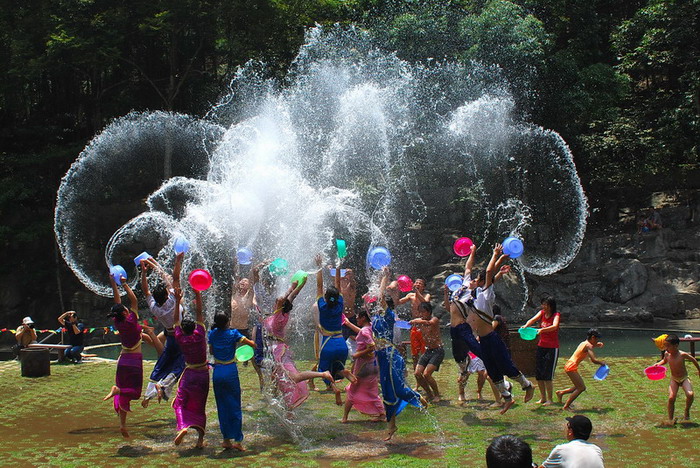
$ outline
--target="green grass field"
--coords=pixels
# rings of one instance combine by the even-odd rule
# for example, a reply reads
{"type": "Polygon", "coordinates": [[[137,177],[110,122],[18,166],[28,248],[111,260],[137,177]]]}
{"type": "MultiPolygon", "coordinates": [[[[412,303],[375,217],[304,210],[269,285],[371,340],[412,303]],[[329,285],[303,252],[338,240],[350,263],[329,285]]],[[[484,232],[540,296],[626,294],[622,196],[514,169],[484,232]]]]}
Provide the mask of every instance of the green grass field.
{"type": "MultiPolygon", "coordinates": [[[[0,362],[0,426],[3,440],[0,449],[3,466],[210,466],[220,460],[228,466],[454,466],[458,465],[483,466],[485,449],[494,436],[513,433],[532,445],[535,461],[542,462],[554,445],[564,442],[564,415],[559,406],[542,408],[532,402],[522,405],[522,391],[516,391],[517,404],[503,417],[485,401],[470,400],[461,406],[456,398],[456,364],[447,361],[437,376],[447,402],[432,406],[425,414],[409,407],[398,417],[399,431],[390,443],[382,442],[385,424],[368,422],[360,413],[351,412],[351,423],[344,425],[339,422],[343,410],[333,404],[333,395],[314,392],[299,410],[294,431],[285,427],[256,389],[257,379],[251,367],[241,367],[246,453],[222,450],[213,392],[209,396],[207,448],[193,450],[194,436],[178,448],[171,444],[176,431],[174,414],[169,405],[154,403],[145,411],[137,402],[128,420],[132,438],[125,441],[118,432],[118,420],[111,403],[100,401],[113,383],[116,364],[112,362],[96,362],[79,365],[52,365],[50,377],[31,379],[21,377],[18,361],[0,362]]],[[[700,455],[696,444],[700,426],[693,422],[662,428],[669,380],[653,382],[643,377],[642,370],[650,359],[634,358],[607,359],[612,370],[605,382],[595,382],[591,376],[595,366],[588,364],[581,367],[589,389],[576,402],[577,411],[593,420],[594,430],[591,440],[603,448],[607,467],[641,467],[665,465],[698,466],[700,455]]],[[[561,361],[554,389],[569,385],[561,361]]],[[[475,397],[476,379],[472,375],[468,389],[468,398],[475,397]]],[[[681,415],[686,398],[681,395],[677,402],[676,415],[681,415]]],[[[146,379],[154,363],[148,360],[143,366],[146,379]]],[[[310,363],[298,362],[298,368],[310,368],[310,363]]],[[[484,397],[491,397],[487,387],[484,397]]]]}

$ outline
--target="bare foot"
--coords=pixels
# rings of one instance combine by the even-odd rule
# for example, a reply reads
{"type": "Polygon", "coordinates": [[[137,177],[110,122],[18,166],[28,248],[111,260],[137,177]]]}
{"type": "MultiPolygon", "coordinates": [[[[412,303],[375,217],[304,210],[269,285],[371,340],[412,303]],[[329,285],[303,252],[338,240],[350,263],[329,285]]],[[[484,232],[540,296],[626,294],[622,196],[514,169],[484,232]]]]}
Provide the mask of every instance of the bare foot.
{"type": "Polygon", "coordinates": [[[336,389],[335,392],[335,401],[336,405],[340,406],[344,404],[343,403],[341,393],[340,391],[336,389]]]}
{"type": "Polygon", "coordinates": [[[677,419],[673,418],[675,419],[669,420],[665,420],[662,424],[662,426],[669,427],[674,427],[672,426],[676,425],[677,419]]]}
{"type": "MultiPolygon", "coordinates": [[[[322,378],[331,382],[334,382],[334,380],[330,372],[328,371],[326,371],[322,373],[322,378]]],[[[330,390],[330,385],[327,385],[327,386],[326,390],[330,390]]]]}
{"type": "Polygon", "coordinates": [[[550,406],[554,404],[555,403],[551,400],[548,400],[543,403],[542,402],[542,406],[550,406]]]}
{"type": "Polygon", "coordinates": [[[120,393],[120,389],[116,386],[112,386],[111,390],[110,391],[103,399],[103,401],[105,401],[111,398],[120,393]]]}
{"type": "Polygon", "coordinates": [[[187,434],[188,430],[186,429],[184,429],[179,432],[174,440],[174,443],[176,446],[181,444],[184,438],[187,434]]]}
{"type": "Polygon", "coordinates": [[[425,407],[428,407],[429,403],[426,399],[425,397],[421,396],[420,399],[421,404],[425,407]]]}
{"type": "MultiPolygon", "coordinates": [[[[309,391],[318,391],[318,390],[312,380],[308,380],[307,383],[309,391]]],[[[263,387],[261,385],[261,392],[263,391],[263,387]]]]}
{"type": "Polygon", "coordinates": [[[504,414],[515,404],[515,400],[511,398],[510,400],[506,400],[504,405],[500,412],[500,414],[504,414]]]}
{"type": "Polygon", "coordinates": [[[542,398],[540,399],[536,402],[536,404],[540,404],[540,405],[544,404],[546,400],[542,398]]]}
{"type": "Polygon", "coordinates": [[[557,397],[558,403],[562,403],[562,400],[564,393],[563,391],[557,391],[555,392],[557,397]]]}
{"type": "Polygon", "coordinates": [[[562,408],[563,411],[568,411],[574,413],[575,413],[575,409],[574,409],[570,406],[564,405],[562,408]]]}
{"type": "Polygon", "coordinates": [[[525,389],[525,393],[524,402],[528,402],[529,401],[533,398],[535,390],[534,386],[531,383],[530,386],[525,389]]]}
{"type": "Polygon", "coordinates": [[[397,427],[392,427],[394,428],[390,428],[388,432],[386,437],[384,439],[385,443],[386,441],[390,441],[397,430],[397,427]]]}
{"type": "Polygon", "coordinates": [[[439,394],[437,394],[429,401],[432,403],[437,403],[441,401],[441,398],[439,394]]]}
{"type": "Polygon", "coordinates": [[[458,398],[458,401],[466,401],[466,397],[465,394],[460,394],[458,398]]]}
{"type": "Polygon", "coordinates": [[[683,421],[690,421],[690,417],[689,414],[685,414],[683,418],[683,421]]]}
{"type": "Polygon", "coordinates": [[[195,446],[196,449],[202,449],[207,445],[205,441],[202,439],[200,439],[195,446]]]}
{"type": "Polygon", "coordinates": [[[477,400],[482,400],[483,398],[482,399],[482,394],[479,392],[477,392],[477,400]]]}
{"type": "Polygon", "coordinates": [[[239,442],[235,442],[237,443],[232,444],[231,448],[238,451],[243,452],[247,451],[246,450],[243,445],[239,442]]]}
{"type": "Polygon", "coordinates": [[[348,423],[348,419],[344,418],[339,421],[344,424],[348,423]]]}
{"type": "Polygon", "coordinates": [[[120,427],[120,431],[123,437],[126,438],[130,438],[130,436],[128,432],[126,427],[120,427]]]}
{"type": "Polygon", "coordinates": [[[232,449],[233,447],[233,445],[230,440],[226,439],[222,442],[222,444],[221,446],[225,449],[232,449]]]}
{"type": "Polygon", "coordinates": [[[372,417],[370,420],[370,422],[377,423],[385,421],[386,417],[385,413],[381,415],[376,417],[372,417]]]}
{"type": "Polygon", "coordinates": [[[144,398],[141,403],[141,405],[143,408],[147,408],[150,402],[150,399],[144,398]]]}
{"type": "Polygon", "coordinates": [[[162,399],[165,399],[164,392],[162,386],[156,383],[155,386],[157,394],[158,403],[161,403],[162,399]]]}
{"type": "Polygon", "coordinates": [[[494,408],[499,408],[503,406],[503,401],[501,400],[502,401],[497,401],[489,405],[489,407],[494,408]]]}

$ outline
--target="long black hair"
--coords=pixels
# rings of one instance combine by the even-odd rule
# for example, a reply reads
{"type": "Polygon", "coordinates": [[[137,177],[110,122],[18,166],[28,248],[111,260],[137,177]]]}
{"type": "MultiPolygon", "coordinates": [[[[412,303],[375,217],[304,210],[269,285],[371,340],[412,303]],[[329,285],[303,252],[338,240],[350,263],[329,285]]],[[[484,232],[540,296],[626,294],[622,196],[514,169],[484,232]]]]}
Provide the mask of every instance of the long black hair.
{"type": "Polygon", "coordinates": [[[212,328],[215,329],[224,330],[228,329],[229,325],[229,316],[222,312],[220,312],[215,315],[213,324],[212,328]]]}
{"type": "Polygon", "coordinates": [[[112,306],[108,315],[108,317],[114,318],[116,322],[122,322],[125,318],[123,312],[126,310],[128,313],[128,309],[122,303],[117,303],[112,306]]]}

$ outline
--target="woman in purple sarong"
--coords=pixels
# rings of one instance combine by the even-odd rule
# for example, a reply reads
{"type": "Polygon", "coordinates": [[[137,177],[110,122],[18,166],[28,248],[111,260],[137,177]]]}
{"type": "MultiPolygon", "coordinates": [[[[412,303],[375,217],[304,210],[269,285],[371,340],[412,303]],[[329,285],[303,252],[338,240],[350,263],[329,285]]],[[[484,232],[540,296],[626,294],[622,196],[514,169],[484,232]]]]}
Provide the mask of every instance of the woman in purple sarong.
{"type": "Polygon", "coordinates": [[[114,408],[120,419],[120,430],[122,435],[128,439],[129,435],[126,426],[126,414],[131,411],[130,406],[131,400],[138,400],[141,395],[143,380],[143,375],[141,345],[142,338],[150,342],[154,339],[153,328],[146,327],[147,335],[142,335],[142,327],[138,324],[137,300],[135,295],[127,283],[125,277],[120,277],[120,282],[127,293],[130,305],[129,309],[122,304],[119,289],[114,279],[110,274],[110,278],[115,303],[112,307],[109,315],[114,321],[114,326],[119,333],[122,347],[117,365],[115,384],[103,401],[113,398],[114,408]]]}
{"type": "Polygon", "coordinates": [[[204,436],[206,425],[206,403],[209,391],[209,372],[207,360],[206,333],[203,321],[203,310],[201,292],[195,290],[196,323],[189,319],[180,320],[180,304],[182,297],[182,291],[177,284],[175,291],[176,305],[174,309],[174,318],[175,338],[185,358],[186,366],[179,381],[177,393],[172,405],[176,415],[178,433],[174,441],[175,445],[179,445],[182,441],[190,428],[196,429],[199,435],[196,448],[204,448],[204,436]]]}

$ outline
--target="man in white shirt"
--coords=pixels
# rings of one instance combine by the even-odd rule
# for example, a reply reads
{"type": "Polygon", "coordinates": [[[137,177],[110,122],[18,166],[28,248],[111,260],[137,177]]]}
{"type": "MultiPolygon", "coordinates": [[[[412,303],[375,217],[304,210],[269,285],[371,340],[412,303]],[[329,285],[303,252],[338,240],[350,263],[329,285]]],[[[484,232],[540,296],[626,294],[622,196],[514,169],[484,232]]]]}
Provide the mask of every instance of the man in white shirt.
{"type": "Polygon", "coordinates": [[[565,468],[603,468],[604,466],[602,451],[597,445],[587,442],[592,430],[592,423],[588,417],[581,415],[576,415],[572,417],[567,417],[566,432],[568,443],[557,445],[543,463],[541,467],[548,468],[558,467],[565,468]]]}
{"type": "MultiPolygon", "coordinates": [[[[167,400],[185,367],[185,360],[174,336],[174,314],[175,302],[173,280],[153,258],[141,261],[141,285],[150,310],[154,317],[165,329],[164,334],[165,346],[154,367],[141,405],[145,408],[151,399],[157,396],[159,400],[163,398],[167,400]],[[159,272],[165,284],[155,288],[152,295],[150,291],[146,272],[150,267],[159,272]]],[[[173,275],[179,285],[179,279],[184,253],[176,255],[173,275]]]]}

